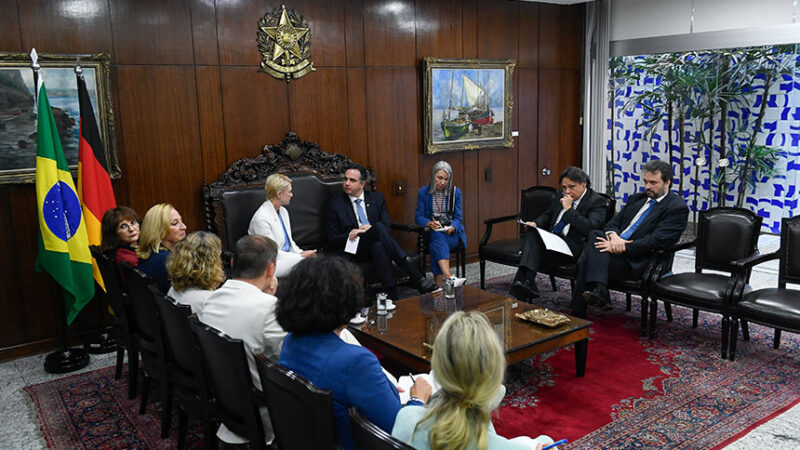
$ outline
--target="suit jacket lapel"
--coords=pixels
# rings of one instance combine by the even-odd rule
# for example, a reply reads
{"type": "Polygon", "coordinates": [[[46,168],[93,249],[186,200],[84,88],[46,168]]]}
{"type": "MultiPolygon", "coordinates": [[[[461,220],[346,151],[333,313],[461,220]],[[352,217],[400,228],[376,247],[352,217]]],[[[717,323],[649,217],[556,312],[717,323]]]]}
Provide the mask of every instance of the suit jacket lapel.
{"type": "Polygon", "coordinates": [[[353,203],[350,198],[349,194],[344,193],[344,204],[348,212],[347,214],[350,219],[352,225],[354,225],[354,228],[358,228],[358,220],[355,214],[354,208],[353,207],[353,203]]]}

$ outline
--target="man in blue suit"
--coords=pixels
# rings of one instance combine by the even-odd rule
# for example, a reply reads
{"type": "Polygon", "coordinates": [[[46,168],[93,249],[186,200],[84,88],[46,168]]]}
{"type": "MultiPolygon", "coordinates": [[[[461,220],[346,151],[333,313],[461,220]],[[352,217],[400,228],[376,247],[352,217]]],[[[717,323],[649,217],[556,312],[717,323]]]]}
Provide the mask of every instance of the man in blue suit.
{"type": "Polygon", "coordinates": [[[672,167],[664,161],[653,160],[643,165],[643,177],[645,192],[630,196],[624,208],[609,221],[603,230],[592,231],[587,238],[586,247],[579,262],[578,278],[571,305],[572,314],[581,317],[585,317],[588,303],[605,309],[611,306],[607,285],[609,279],[636,279],[642,277],[649,261],[651,250],[663,249],[677,243],[686,227],[689,210],[683,199],[669,190],[673,179],[672,167]]]}
{"type": "Polygon", "coordinates": [[[392,261],[407,272],[410,276],[412,285],[423,293],[435,290],[436,286],[432,281],[428,280],[418,271],[414,262],[391,236],[391,224],[384,196],[378,192],[365,191],[366,179],[366,169],[357,163],[346,168],[343,184],[343,193],[332,198],[329,205],[328,226],[329,247],[335,251],[343,251],[347,242],[359,239],[357,251],[351,258],[361,262],[371,261],[375,266],[382,287],[393,300],[398,300],[395,274],[392,268],[392,261]]]}

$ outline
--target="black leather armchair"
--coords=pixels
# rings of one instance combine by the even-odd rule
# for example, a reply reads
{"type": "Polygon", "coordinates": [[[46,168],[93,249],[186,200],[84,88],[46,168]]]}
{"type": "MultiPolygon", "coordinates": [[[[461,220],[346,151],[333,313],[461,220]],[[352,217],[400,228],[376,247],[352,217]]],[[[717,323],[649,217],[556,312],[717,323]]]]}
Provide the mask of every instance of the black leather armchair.
{"type": "MultiPolygon", "coordinates": [[[[762,218],[750,211],[738,208],[721,207],[699,212],[698,232],[695,240],[674,246],[660,253],[661,264],[667,264],[676,251],[695,247],[696,251],[695,260],[695,272],[678,274],[650,281],[647,294],[650,298],[650,317],[649,324],[651,336],[655,330],[658,300],[693,308],[693,327],[697,327],[699,310],[723,314],[721,351],[723,359],[727,357],[727,344],[729,328],[729,319],[724,313],[725,305],[733,291],[735,277],[716,273],[703,273],[704,270],[721,271],[740,276],[745,282],[749,279],[750,269],[743,270],[732,262],[756,253],[762,218]]],[[[663,272],[658,266],[651,275],[663,272]]]]}
{"type": "Polygon", "coordinates": [[[486,260],[509,266],[519,267],[522,250],[524,233],[526,232],[524,224],[519,226],[519,237],[511,239],[501,239],[490,242],[493,226],[497,224],[514,220],[532,221],[549,207],[556,198],[557,190],[551,187],[541,186],[534,186],[521,191],[521,205],[519,214],[493,218],[485,220],[486,230],[479,243],[480,273],[481,289],[485,288],[485,274],[486,260]]]}
{"type": "Polygon", "coordinates": [[[348,409],[348,413],[350,418],[353,438],[356,450],[410,450],[414,448],[399,440],[387,433],[376,425],[360,414],[357,408],[354,406],[348,409]]]}
{"type": "Polygon", "coordinates": [[[800,284],[800,216],[797,217],[782,219],[781,242],[779,250],[769,254],[752,256],[735,262],[734,265],[739,269],[735,277],[735,288],[727,309],[731,324],[729,338],[729,357],[732,362],[735,357],[739,324],[741,322],[744,340],[749,340],[748,321],[775,328],[773,344],[774,348],[779,348],[782,329],[794,333],[800,333],[800,290],[786,288],[787,283],[800,284]],[[753,291],[749,288],[746,276],[754,266],[775,259],[779,259],[778,287],[760,289],[753,291]]]}

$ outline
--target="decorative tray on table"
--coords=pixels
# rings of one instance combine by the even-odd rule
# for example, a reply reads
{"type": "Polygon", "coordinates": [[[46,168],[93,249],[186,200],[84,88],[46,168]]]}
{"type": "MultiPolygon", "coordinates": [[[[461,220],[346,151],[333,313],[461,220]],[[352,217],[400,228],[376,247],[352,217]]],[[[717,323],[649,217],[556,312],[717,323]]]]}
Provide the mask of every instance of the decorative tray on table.
{"type": "Polygon", "coordinates": [[[561,313],[553,311],[544,308],[542,309],[537,309],[529,310],[523,313],[519,313],[515,314],[517,318],[548,327],[553,328],[569,322],[571,321],[567,316],[561,313]]]}

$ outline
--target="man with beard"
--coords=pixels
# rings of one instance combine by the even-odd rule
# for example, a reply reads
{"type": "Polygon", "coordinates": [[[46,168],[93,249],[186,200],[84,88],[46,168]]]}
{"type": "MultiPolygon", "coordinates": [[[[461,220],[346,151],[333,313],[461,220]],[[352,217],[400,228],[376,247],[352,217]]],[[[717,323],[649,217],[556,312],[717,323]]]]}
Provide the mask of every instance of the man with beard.
{"type": "Polygon", "coordinates": [[[572,315],[586,317],[586,304],[594,305],[607,310],[611,305],[607,286],[609,279],[637,279],[643,276],[652,250],[664,249],[678,242],[687,225],[689,209],[683,199],[677,194],[669,191],[673,177],[672,167],[667,163],[657,159],[643,165],[643,177],[645,192],[630,196],[625,206],[608,222],[603,230],[594,230],[588,236],[585,249],[578,265],[578,277],[571,305],[572,315]]]}

